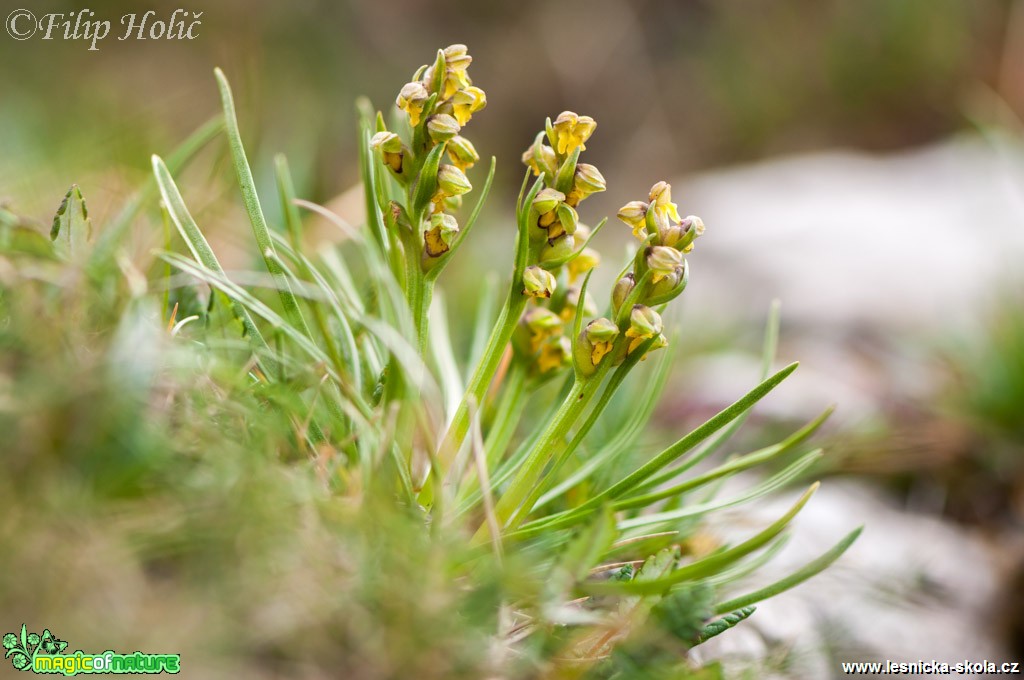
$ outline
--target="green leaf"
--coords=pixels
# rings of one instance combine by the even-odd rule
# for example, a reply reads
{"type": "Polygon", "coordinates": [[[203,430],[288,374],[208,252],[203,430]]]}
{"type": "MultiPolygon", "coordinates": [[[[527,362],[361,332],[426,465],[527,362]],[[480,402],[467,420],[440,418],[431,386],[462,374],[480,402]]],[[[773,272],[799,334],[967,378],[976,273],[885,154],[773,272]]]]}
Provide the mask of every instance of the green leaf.
{"type": "Polygon", "coordinates": [[[720,614],[754,604],[765,600],[788,590],[816,575],[825,569],[838,559],[856,540],[864,529],[862,525],[850,533],[831,549],[792,574],[770,585],[747,594],[719,604],[715,613],[720,614]]]}
{"type": "Polygon", "coordinates": [[[747,606],[732,612],[715,621],[708,623],[703,629],[698,636],[696,644],[701,644],[735,626],[753,614],[756,610],[756,606],[747,606]]]}
{"type": "Polygon", "coordinates": [[[274,244],[261,206],[252,172],[246,156],[238,124],[230,86],[223,72],[218,67],[215,72],[221,95],[226,130],[240,188],[244,202],[258,247],[267,268],[273,278],[287,318],[308,337],[312,337],[287,278],[275,259],[274,244]]]}
{"type": "Polygon", "coordinates": [[[675,570],[663,578],[642,583],[612,583],[608,582],[587,584],[587,589],[596,592],[627,592],[635,594],[654,594],[665,591],[678,583],[700,579],[715,575],[729,565],[763,546],[779,535],[806,504],[817,489],[819,485],[815,482],[783,516],[753,537],[731,548],[719,551],[675,570]]]}
{"type": "Polygon", "coordinates": [[[414,230],[419,228],[417,221],[422,219],[423,213],[437,189],[437,176],[441,158],[446,148],[446,144],[437,144],[428,154],[425,159],[416,182],[416,186],[413,195],[412,217],[414,230]]]}
{"type": "Polygon", "coordinates": [[[57,243],[58,250],[67,258],[81,254],[86,244],[92,240],[92,227],[85,201],[78,184],[73,184],[64,197],[53,219],[50,235],[51,240],[57,243]]]}

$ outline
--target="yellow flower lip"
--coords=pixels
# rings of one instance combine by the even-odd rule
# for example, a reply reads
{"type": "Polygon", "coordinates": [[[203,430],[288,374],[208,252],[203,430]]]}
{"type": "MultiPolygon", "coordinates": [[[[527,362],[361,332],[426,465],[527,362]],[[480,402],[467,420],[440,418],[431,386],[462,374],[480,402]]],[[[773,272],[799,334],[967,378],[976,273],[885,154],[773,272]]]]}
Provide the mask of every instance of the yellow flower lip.
{"type": "Polygon", "coordinates": [[[410,120],[410,124],[414,127],[419,124],[421,115],[426,102],[430,95],[426,88],[421,82],[410,82],[402,87],[396,100],[396,105],[408,114],[410,120]]]}

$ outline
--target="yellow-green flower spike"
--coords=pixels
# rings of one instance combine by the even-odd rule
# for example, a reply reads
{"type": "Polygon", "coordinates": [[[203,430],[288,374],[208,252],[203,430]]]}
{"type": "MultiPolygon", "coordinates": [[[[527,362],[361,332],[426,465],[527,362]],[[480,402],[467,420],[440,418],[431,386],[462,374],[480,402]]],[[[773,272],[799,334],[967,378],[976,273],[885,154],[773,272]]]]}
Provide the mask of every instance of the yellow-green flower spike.
{"type": "Polygon", "coordinates": [[[396,105],[408,114],[410,124],[414,127],[418,126],[420,122],[420,118],[426,102],[429,97],[429,93],[422,83],[418,82],[412,82],[406,84],[401,90],[396,100],[396,105]]]}
{"type": "Polygon", "coordinates": [[[596,128],[596,121],[588,116],[579,116],[575,113],[570,111],[564,111],[556,119],[552,125],[554,138],[553,142],[556,152],[560,155],[570,154],[578,147],[585,151],[585,144],[596,128]]]}
{"type": "Polygon", "coordinates": [[[459,230],[458,223],[453,216],[443,213],[436,213],[431,216],[430,221],[431,228],[424,232],[424,247],[426,254],[430,257],[438,257],[448,251],[459,230]]]}
{"type": "Polygon", "coordinates": [[[555,290],[557,285],[555,277],[548,271],[536,265],[528,266],[524,271],[523,276],[524,287],[523,294],[536,298],[550,298],[555,290]]]}
{"type": "Polygon", "coordinates": [[[459,134],[461,127],[454,117],[445,113],[440,113],[431,116],[427,123],[428,136],[436,143],[446,142],[459,134]]]}
{"type": "Polygon", "coordinates": [[[456,136],[449,140],[446,148],[449,158],[453,165],[464,171],[472,166],[479,161],[479,155],[474,146],[469,140],[461,136],[456,136]]]}
{"type": "Polygon", "coordinates": [[[648,208],[648,204],[640,201],[632,201],[621,207],[617,214],[617,218],[632,228],[633,236],[642,241],[646,238],[645,226],[648,208]]]}
{"type": "Polygon", "coordinates": [[[646,257],[646,263],[652,272],[652,282],[656,284],[663,279],[674,274],[677,269],[681,269],[683,262],[682,253],[674,248],[666,246],[654,246],[649,248],[646,257]]]}

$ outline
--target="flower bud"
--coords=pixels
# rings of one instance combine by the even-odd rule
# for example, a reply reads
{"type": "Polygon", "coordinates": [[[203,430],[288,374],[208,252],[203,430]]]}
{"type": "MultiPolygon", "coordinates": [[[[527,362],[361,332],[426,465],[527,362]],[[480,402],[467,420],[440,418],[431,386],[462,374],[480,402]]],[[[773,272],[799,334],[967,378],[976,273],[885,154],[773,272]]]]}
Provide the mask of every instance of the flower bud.
{"type": "Polygon", "coordinates": [[[552,125],[552,144],[559,155],[569,155],[578,147],[585,150],[585,143],[592,134],[597,125],[594,119],[588,116],[578,116],[575,112],[565,111],[558,116],[552,125]]]}
{"type": "Polygon", "coordinates": [[[674,248],[665,246],[654,246],[647,249],[646,258],[646,263],[652,272],[652,283],[656,284],[663,279],[673,274],[678,269],[682,267],[683,261],[682,254],[674,248]]]}
{"type": "Polygon", "coordinates": [[[469,168],[479,161],[479,156],[473,144],[467,138],[460,136],[456,136],[449,140],[446,149],[449,157],[453,165],[464,171],[469,168]]]}
{"type": "Polygon", "coordinates": [[[542,216],[552,212],[566,199],[564,194],[552,188],[546,188],[537,193],[532,203],[533,208],[538,214],[542,216]]]}
{"type": "Polygon", "coordinates": [[[461,127],[453,116],[443,113],[439,113],[430,117],[427,123],[427,128],[430,138],[436,143],[444,142],[458,135],[461,127]]]}
{"type": "Polygon", "coordinates": [[[556,287],[556,281],[554,276],[548,271],[536,265],[531,265],[524,270],[523,277],[524,287],[523,294],[531,297],[540,298],[550,298],[556,287]]]}
{"type": "Polygon", "coordinates": [[[643,241],[646,236],[644,232],[648,208],[648,204],[640,201],[632,201],[621,207],[617,214],[618,218],[633,229],[633,236],[643,241]]]}
{"type": "Polygon", "coordinates": [[[459,230],[457,221],[453,216],[443,213],[435,213],[430,218],[430,229],[424,232],[424,249],[428,257],[438,257],[448,251],[459,230]]]}
{"type": "Polygon", "coordinates": [[[439,167],[437,179],[439,190],[446,196],[457,196],[467,193],[472,190],[472,186],[463,171],[452,165],[444,164],[439,167]]]}
{"type": "Polygon", "coordinates": [[[575,170],[572,189],[566,201],[574,207],[593,193],[606,191],[606,181],[595,166],[585,163],[578,163],[575,170]]]}
{"type": "Polygon", "coordinates": [[[574,257],[567,263],[568,275],[571,282],[576,280],[587,272],[596,267],[600,262],[600,254],[594,249],[587,247],[574,257]]]}
{"type": "Polygon", "coordinates": [[[617,316],[619,310],[635,287],[636,283],[635,278],[632,272],[628,272],[617,281],[612,290],[612,306],[614,314],[617,316]]]}
{"type": "Polygon", "coordinates": [[[421,115],[426,102],[430,95],[426,88],[421,82],[411,82],[403,86],[396,100],[396,105],[408,114],[411,126],[415,127],[419,124],[421,115]]]}

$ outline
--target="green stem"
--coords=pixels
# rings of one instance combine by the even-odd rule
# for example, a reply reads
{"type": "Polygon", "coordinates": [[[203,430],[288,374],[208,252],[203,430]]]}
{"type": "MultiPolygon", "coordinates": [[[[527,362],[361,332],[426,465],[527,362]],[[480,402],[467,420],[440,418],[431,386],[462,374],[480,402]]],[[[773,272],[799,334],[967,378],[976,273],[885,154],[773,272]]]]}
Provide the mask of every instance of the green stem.
{"type": "MultiPolygon", "coordinates": [[[[495,507],[495,511],[500,527],[511,520],[513,524],[518,517],[517,513],[539,479],[545,467],[593,395],[592,380],[577,378],[571,390],[549,423],[545,431],[532,448],[526,460],[495,507]]],[[[487,539],[490,530],[485,523],[478,531],[476,538],[487,539]]]]}

